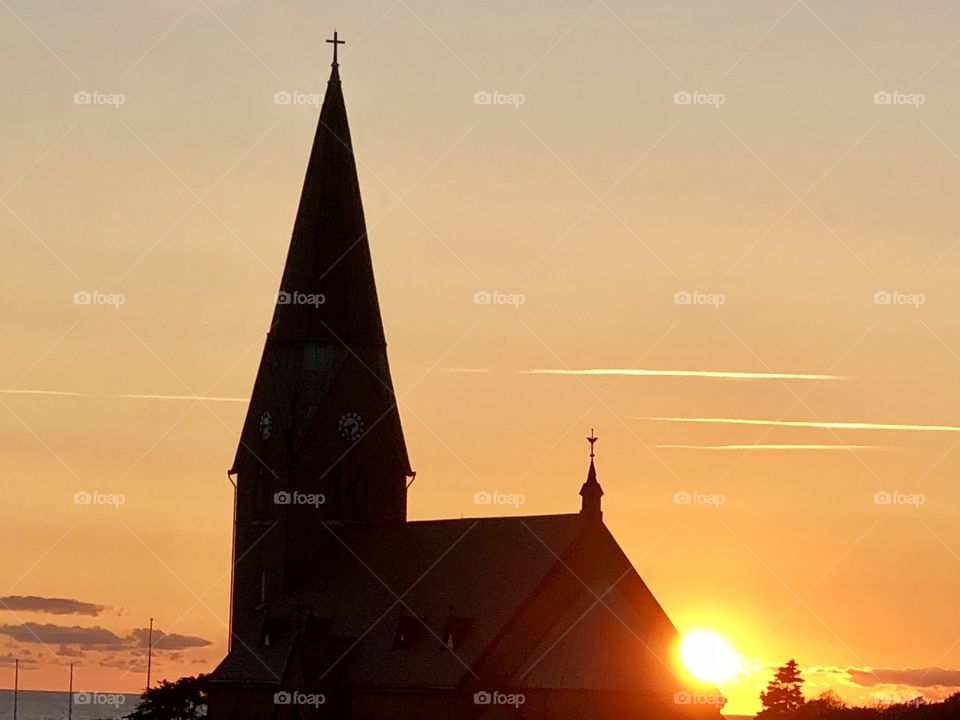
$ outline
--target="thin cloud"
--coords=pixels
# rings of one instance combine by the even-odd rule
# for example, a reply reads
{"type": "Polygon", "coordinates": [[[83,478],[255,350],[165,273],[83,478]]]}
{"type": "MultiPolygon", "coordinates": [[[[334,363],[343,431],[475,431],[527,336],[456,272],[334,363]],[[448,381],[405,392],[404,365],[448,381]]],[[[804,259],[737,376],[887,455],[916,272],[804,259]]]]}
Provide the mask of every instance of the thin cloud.
{"type": "Polygon", "coordinates": [[[108,629],[100,627],[61,626],[52,624],[24,623],[20,625],[0,625],[0,634],[8,636],[21,643],[35,643],[51,645],[65,645],[93,648],[117,648],[124,647],[125,640],[108,629]]]}
{"type": "Polygon", "coordinates": [[[803,421],[787,421],[737,418],[665,417],[633,416],[626,419],[680,423],[723,424],[783,427],[866,430],[901,431],[946,432],[960,433],[960,427],[945,425],[905,424],[861,422],[803,421]]]}
{"type": "Polygon", "coordinates": [[[156,400],[191,401],[222,402],[232,402],[247,403],[250,398],[244,397],[207,396],[187,395],[143,394],[99,394],[56,390],[7,388],[0,390],[0,396],[7,395],[27,395],[84,398],[105,399],[133,399],[156,400]]]}
{"type": "Polygon", "coordinates": [[[751,445],[747,444],[739,445],[657,445],[656,448],[669,449],[690,449],[695,450],[718,451],[730,450],[737,451],[764,450],[777,451],[782,450],[791,451],[795,450],[806,451],[842,450],[846,451],[857,450],[884,450],[889,449],[883,446],[863,445],[828,444],[757,444],[751,445]]]}
{"type": "Polygon", "coordinates": [[[99,616],[106,606],[72,599],[62,598],[51,598],[35,596],[7,596],[0,598],[0,610],[5,610],[27,612],[34,612],[57,615],[74,615],[99,616]]]}
{"type": "Polygon", "coordinates": [[[960,670],[939,668],[940,667],[902,668],[852,668],[846,668],[846,673],[852,682],[860,686],[871,687],[878,685],[905,685],[921,688],[940,686],[949,687],[960,687],[960,670]]]}
{"type": "Polygon", "coordinates": [[[729,371],[671,370],[666,369],[606,368],[578,369],[538,369],[523,370],[523,374],[544,375],[602,376],[625,377],[665,377],[745,380],[842,380],[845,376],[819,374],[767,372],[729,371]]]}
{"type": "MultiPolygon", "coordinates": [[[[180,650],[208,646],[212,644],[210,640],[197,636],[182,635],[174,633],[167,634],[154,628],[153,632],[152,643],[154,649],[167,650],[180,650]]],[[[150,643],[150,630],[146,628],[137,628],[132,631],[130,636],[140,648],[146,648],[150,643]]]]}
{"type": "MultiPolygon", "coordinates": [[[[123,637],[102,626],[88,627],[33,623],[29,622],[18,625],[0,625],[0,635],[5,635],[20,643],[32,644],[56,645],[60,647],[59,654],[85,650],[94,651],[120,651],[145,649],[149,643],[150,630],[146,628],[135,628],[123,637]]],[[[197,636],[172,633],[168,634],[154,627],[152,639],[152,644],[155,651],[171,652],[206,647],[212,644],[210,640],[197,636]]]]}

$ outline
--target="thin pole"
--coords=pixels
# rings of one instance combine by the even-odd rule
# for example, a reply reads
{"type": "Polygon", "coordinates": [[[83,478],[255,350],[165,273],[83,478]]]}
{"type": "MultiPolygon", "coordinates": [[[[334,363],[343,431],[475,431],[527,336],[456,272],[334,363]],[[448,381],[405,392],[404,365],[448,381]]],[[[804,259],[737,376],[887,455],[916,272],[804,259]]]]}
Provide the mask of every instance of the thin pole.
{"type": "Polygon", "coordinates": [[[152,645],[153,623],[153,619],[151,616],[150,621],[148,640],[147,676],[146,689],[149,690],[151,682],[152,656],[152,645]]]}
{"type": "Polygon", "coordinates": [[[17,720],[18,714],[18,698],[19,676],[19,659],[15,659],[15,678],[14,697],[13,716],[13,720],[17,720]]]}
{"type": "Polygon", "coordinates": [[[70,663],[69,689],[68,698],[68,720],[72,720],[73,692],[73,663],[70,663]]]}

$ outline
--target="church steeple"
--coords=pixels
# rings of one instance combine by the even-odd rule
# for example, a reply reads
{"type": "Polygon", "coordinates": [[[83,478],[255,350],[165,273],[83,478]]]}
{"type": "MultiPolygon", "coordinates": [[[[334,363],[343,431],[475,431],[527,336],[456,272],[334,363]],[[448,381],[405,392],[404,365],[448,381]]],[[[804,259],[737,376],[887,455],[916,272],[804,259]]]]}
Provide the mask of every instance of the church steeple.
{"type": "Polygon", "coordinates": [[[406,520],[406,480],[411,473],[390,372],[350,130],[335,50],[342,42],[335,33],[333,62],[305,175],[302,192],[273,315],[232,471],[237,475],[235,546],[234,619],[238,626],[256,622],[256,611],[282,590],[295,586],[322,558],[320,545],[331,538],[323,523],[402,522],[406,520]]]}
{"type": "Polygon", "coordinates": [[[586,480],[579,491],[582,501],[580,515],[598,520],[602,519],[602,512],[601,499],[604,493],[602,488],[598,482],[594,461],[595,455],[594,446],[598,438],[595,435],[591,428],[591,434],[587,439],[590,444],[590,462],[586,480]]]}

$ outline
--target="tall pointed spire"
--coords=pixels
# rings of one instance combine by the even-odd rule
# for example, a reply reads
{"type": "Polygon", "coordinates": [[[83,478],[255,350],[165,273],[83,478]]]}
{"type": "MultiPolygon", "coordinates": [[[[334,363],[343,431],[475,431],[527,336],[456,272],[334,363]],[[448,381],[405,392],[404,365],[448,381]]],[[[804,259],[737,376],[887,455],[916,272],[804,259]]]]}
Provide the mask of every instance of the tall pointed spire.
{"type": "Polygon", "coordinates": [[[390,373],[354,154],[335,50],[342,41],[334,34],[335,55],[305,175],[299,206],[271,323],[233,467],[237,477],[234,615],[237,626],[258,622],[256,609],[309,575],[307,569],[322,562],[321,543],[330,536],[323,523],[402,522],[406,520],[406,479],[411,473],[390,373]]]}
{"type": "MultiPolygon", "coordinates": [[[[385,342],[370,255],[356,165],[335,49],[326,92],[304,180],[302,193],[280,289],[280,299],[274,317],[272,332],[285,338],[339,339],[351,345],[381,345],[385,342]]],[[[343,43],[335,33],[335,43],[343,43]]]]}
{"type": "Polygon", "coordinates": [[[595,455],[594,446],[598,438],[595,435],[591,428],[591,435],[586,439],[590,444],[590,462],[586,480],[582,486],[579,493],[582,499],[580,515],[596,519],[602,519],[602,512],[601,499],[604,493],[598,481],[594,461],[595,455]]]}

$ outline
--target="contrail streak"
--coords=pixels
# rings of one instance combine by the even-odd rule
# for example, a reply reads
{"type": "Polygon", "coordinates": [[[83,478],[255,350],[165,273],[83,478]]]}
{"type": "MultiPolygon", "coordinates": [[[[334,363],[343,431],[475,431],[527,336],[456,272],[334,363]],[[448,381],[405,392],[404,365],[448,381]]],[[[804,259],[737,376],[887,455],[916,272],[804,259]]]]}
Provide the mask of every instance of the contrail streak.
{"type": "Polygon", "coordinates": [[[801,373],[722,371],[671,370],[657,369],[612,369],[597,368],[593,369],[534,369],[523,371],[524,374],[547,375],[605,376],[666,377],[677,377],[746,380],[842,380],[843,376],[801,373]]]}
{"type": "Polygon", "coordinates": [[[0,396],[9,394],[14,395],[30,395],[106,399],[137,399],[160,400],[221,402],[248,402],[249,398],[237,397],[205,396],[148,394],[100,394],[55,390],[7,388],[9,389],[0,389],[0,396]]]}
{"type": "Polygon", "coordinates": [[[657,445],[656,448],[671,449],[715,450],[724,451],[777,450],[798,450],[802,451],[811,450],[882,450],[889,449],[881,446],[864,445],[816,444],[759,444],[757,445],[657,445]]]}
{"type": "Polygon", "coordinates": [[[786,427],[865,430],[904,431],[946,432],[960,433],[960,427],[947,425],[904,424],[886,423],[858,422],[810,421],[791,421],[731,418],[660,417],[652,417],[634,416],[626,419],[683,423],[722,424],[786,427]]]}

